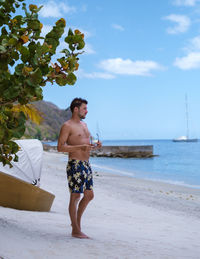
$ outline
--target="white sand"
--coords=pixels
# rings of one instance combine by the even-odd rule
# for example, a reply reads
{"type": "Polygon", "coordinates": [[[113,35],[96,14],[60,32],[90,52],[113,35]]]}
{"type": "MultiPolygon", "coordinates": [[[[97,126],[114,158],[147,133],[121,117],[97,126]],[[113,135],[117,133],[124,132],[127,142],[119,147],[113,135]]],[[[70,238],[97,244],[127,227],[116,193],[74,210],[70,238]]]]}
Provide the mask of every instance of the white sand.
{"type": "Polygon", "coordinates": [[[83,217],[83,231],[92,238],[88,240],[77,239],[71,237],[71,231],[70,222],[68,214],[68,205],[69,195],[66,178],[64,156],[63,154],[44,152],[44,159],[42,181],[42,188],[55,194],[56,198],[49,213],[22,211],[0,207],[0,258],[9,259],[46,259],[62,258],[65,259],[84,258],[101,259],[152,258],[159,258],[163,259],[168,258],[200,258],[200,190],[191,189],[185,187],[155,182],[141,180],[109,174],[95,173],[94,180],[94,184],[95,198],[88,207],[83,217]]]}

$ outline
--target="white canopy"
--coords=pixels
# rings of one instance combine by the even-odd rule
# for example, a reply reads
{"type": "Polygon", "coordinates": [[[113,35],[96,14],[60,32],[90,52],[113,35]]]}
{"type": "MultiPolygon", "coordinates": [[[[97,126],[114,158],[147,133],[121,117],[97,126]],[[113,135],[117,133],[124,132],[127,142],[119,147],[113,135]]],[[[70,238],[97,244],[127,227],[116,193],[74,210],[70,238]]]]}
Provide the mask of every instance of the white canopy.
{"type": "Polygon", "coordinates": [[[17,153],[17,154],[19,158],[18,162],[10,161],[13,166],[11,169],[8,165],[4,166],[1,162],[0,164],[0,171],[11,175],[21,179],[34,185],[38,186],[40,185],[40,181],[42,166],[42,162],[43,148],[42,144],[39,140],[35,139],[26,139],[22,140],[16,140],[15,142],[20,146],[20,150],[17,153]]]}

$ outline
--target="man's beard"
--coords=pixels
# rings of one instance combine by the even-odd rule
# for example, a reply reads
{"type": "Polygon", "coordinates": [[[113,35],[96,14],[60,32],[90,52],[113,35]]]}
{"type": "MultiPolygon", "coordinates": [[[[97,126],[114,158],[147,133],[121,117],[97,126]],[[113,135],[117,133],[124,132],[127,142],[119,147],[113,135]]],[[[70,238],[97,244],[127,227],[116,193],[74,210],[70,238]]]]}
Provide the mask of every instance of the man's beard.
{"type": "Polygon", "coordinates": [[[82,115],[79,114],[79,118],[81,119],[85,119],[86,116],[82,115]]]}

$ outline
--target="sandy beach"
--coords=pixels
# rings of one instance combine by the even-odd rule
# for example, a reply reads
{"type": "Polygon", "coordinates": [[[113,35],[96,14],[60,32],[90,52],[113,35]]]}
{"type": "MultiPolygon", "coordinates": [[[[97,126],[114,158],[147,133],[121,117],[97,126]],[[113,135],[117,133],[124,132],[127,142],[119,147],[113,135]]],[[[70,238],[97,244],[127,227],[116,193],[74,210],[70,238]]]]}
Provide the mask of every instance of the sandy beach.
{"type": "Polygon", "coordinates": [[[23,211],[0,207],[0,258],[9,259],[33,259],[76,258],[107,259],[158,258],[162,259],[169,258],[196,258],[200,258],[200,190],[181,186],[152,181],[142,180],[111,174],[94,172],[94,186],[95,198],[89,205],[83,217],[82,223],[83,232],[90,236],[91,239],[84,240],[71,237],[71,231],[70,220],[68,214],[68,207],[69,195],[65,170],[66,166],[66,155],[52,152],[44,152],[43,165],[43,169],[41,181],[41,188],[53,193],[57,196],[49,213],[37,212],[23,211]]]}

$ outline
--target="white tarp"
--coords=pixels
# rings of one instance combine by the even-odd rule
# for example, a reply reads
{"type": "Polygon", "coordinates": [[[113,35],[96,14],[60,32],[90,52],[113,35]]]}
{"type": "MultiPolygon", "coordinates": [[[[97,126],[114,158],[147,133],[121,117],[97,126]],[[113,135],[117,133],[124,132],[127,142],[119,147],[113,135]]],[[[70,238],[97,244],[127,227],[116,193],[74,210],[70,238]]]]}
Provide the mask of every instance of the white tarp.
{"type": "Polygon", "coordinates": [[[26,139],[22,140],[16,140],[15,142],[20,146],[20,150],[17,153],[19,160],[20,161],[16,162],[10,161],[13,166],[11,169],[8,165],[4,166],[1,162],[0,164],[0,171],[11,175],[21,179],[34,185],[38,186],[40,185],[40,181],[42,166],[42,162],[43,148],[42,144],[39,140],[35,139],[26,139]]]}

